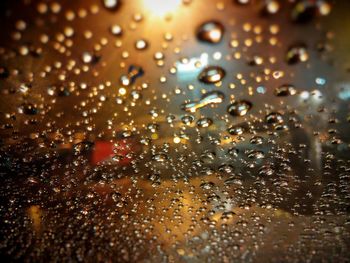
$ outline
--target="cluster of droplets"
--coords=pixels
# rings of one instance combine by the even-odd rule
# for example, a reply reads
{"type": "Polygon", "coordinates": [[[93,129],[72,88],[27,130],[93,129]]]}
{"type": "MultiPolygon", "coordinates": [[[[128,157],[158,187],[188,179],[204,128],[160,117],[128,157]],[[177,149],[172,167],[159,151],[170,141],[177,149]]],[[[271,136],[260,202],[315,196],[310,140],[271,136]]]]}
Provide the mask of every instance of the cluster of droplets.
{"type": "MultiPolygon", "coordinates": [[[[313,49],[308,40],[300,43],[291,41],[286,28],[304,30],[297,24],[310,22],[330,13],[331,5],[325,0],[303,0],[286,3],[276,0],[261,1],[239,0],[208,3],[185,0],[177,7],[180,14],[197,9],[213,12],[213,19],[202,20],[202,14],[192,16],[191,27],[183,27],[177,14],[161,18],[143,11],[132,1],[102,0],[91,5],[51,2],[41,2],[35,6],[37,18],[17,21],[10,37],[14,42],[13,48],[0,47],[0,80],[2,96],[1,109],[3,116],[0,162],[5,180],[0,190],[7,200],[0,213],[5,225],[1,231],[6,241],[1,244],[10,257],[25,258],[41,262],[43,253],[69,261],[104,260],[136,261],[147,260],[156,262],[179,261],[255,261],[271,244],[271,254],[275,262],[298,261],[306,247],[310,256],[304,261],[318,261],[316,249],[335,251],[327,239],[344,246],[341,240],[349,238],[347,212],[349,170],[347,136],[340,128],[345,118],[323,100],[329,87],[325,77],[318,74],[312,92],[298,80],[300,68],[308,78],[313,76],[313,49]],[[289,24],[280,25],[279,18],[286,11],[289,24]],[[37,29],[39,38],[32,42],[25,40],[37,29]],[[274,249],[286,247],[282,258],[274,249]],[[162,32],[163,28],[180,28],[170,32],[162,32]],[[308,247],[307,241],[321,239],[308,247]],[[298,238],[290,234],[300,230],[298,238]]],[[[331,48],[325,41],[315,48],[323,58],[331,48]]],[[[149,8],[159,8],[156,1],[145,1],[149,8]]],[[[347,96],[348,87],[344,84],[341,95],[347,96]]],[[[323,31],[317,19],[317,32],[323,31]]],[[[11,8],[10,16],[18,16],[11,8]]],[[[327,41],[334,36],[327,33],[327,41]]]]}

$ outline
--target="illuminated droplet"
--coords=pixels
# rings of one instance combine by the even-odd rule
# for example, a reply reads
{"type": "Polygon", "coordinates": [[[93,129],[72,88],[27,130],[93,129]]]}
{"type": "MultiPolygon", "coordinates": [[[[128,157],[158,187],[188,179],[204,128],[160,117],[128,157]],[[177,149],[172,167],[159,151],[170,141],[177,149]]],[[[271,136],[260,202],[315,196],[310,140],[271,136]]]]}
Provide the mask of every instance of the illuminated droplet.
{"type": "Polygon", "coordinates": [[[213,84],[219,82],[224,78],[226,74],[225,70],[218,66],[210,66],[205,68],[204,68],[200,74],[199,73],[198,79],[202,82],[208,84],[213,84]]]}
{"type": "Polygon", "coordinates": [[[244,100],[239,100],[241,101],[237,101],[229,105],[227,109],[228,113],[233,116],[242,116],[246,115],[248,111],[252,108],[252,103],[248,101],[244,100]]]}
{"type": "Polygon", "coordinates": [[[103,6],[108,10],[113,11],[117,10],[120,6],[120,0],[102,0],[103,6]]]}
{"type": "Polygon", "coordinates": [[[309,56],[305,45],[300,44],[302,45],[297,45],[291,46],[288,50],[286,57],[286,59],[287,63],[291,65],[296,64],[300,62],[305,62],[308,60],[309,56]]]}
{"type": "Polygon", "coordinates": [[[199,109],[211,104],[219,104],[223,102],[224,98],[225,97],[223,93],[219,91],[212,91],[214,92],[205,93],[207,94],[203,95],[201,99],[197,102],[191,102],[183,104],[182,107],[183,110],[191,112],[195,112],[199,109]]]}
{"type": "Polygon", "coordinates": [[[218,43],[222,40],[224,32],[224,27],[220,22],[214,21],[209,21],[200,25],[198,29],[197,30],[197,37],[200,41],[214,44],[218,43]]]}

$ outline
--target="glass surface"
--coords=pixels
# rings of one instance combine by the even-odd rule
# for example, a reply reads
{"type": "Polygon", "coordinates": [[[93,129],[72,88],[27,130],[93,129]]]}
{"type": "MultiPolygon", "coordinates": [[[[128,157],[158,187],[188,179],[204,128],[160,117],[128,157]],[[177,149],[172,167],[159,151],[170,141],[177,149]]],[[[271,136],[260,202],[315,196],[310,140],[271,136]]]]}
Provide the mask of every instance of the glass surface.
{"type": "Polygon", "coordinates": [[[350,258],[350,81],[350,2],[318,0],[128,0],[70,0],[53,1],[19,0],[0,2],[0,179],[0,254],[5,261],[46,262],[348,262],[350,258]]]}

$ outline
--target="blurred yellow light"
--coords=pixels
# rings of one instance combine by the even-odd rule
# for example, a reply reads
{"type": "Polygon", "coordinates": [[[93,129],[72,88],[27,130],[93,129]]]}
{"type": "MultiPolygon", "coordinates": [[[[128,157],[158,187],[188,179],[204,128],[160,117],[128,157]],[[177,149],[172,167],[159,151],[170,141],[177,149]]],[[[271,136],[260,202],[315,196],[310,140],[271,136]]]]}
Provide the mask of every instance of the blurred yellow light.
{"type": "Polygon", "coordinates": [[[121,95],[125,95],[127,91],[126,90],[126,89],[122,87],[122,88],[119,89],[119,94],[121,95]]]}
{"type": "Polygon", "coordinates": [[[174,137],[173,141],[175,141],[173,142],[177,144],[181,142],[181,138],[179,137],[174,137]]]}
{"type": "Polygon", "coordinates": [[[181,3],[181,0],[143,0],[145,9],[149,11],[151,13],[158,16],[162,16],[172,12],[176,10],[181,3]]]}

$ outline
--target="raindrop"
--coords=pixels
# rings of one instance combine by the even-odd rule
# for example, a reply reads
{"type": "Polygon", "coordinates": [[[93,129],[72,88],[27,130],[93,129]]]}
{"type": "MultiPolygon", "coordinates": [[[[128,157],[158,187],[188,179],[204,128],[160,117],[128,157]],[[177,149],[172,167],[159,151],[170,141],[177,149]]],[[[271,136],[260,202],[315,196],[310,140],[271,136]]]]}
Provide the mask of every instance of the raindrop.
{"type": "Polygon", "coordinates": [[[266,0],[262,9],[262,14],[269,15],[276,14],[280,9],[280,2],[279,4],[278,0],[266,0]]]}
{"type": "Polygon", "coordinates": [[[9,71],[6,67],[0,66],[0,79],[4,79],[9,77],[9,71]]]}
{"type": "Polygon", "coordinates": [[[227,154],[232,157],[237,157],[239,153],[239,150],[237,148],[233,147],[229,149],[228,148],[227,154]]]}
{"type": "Polygon", "coordinates": [[[209,21],[200,25],[198,29],[197,30],[197,37],[200,41],[214,44],[218,43],[222,40],[224,32],[224,27],[220,22],[214,21],[209,21]]]}
{"type": "Polygon", "coordinates": [[[27,115],[34,115],[38,114],[39,111],[36,106],[30,103],[24,103],[24,105],[23,103],[19,109],[19,112],[22,113],[26,114],[27,115]]]}
{"type": "Polygon", "coordinates": [[[92,54],[89,52],[84,52],[82,55],[82,61],[87,64],[95,64],[99,61],[100,57],[96,56],[97,55],[92,54]]]}
{"type": "Polygon", "coordinates": [[[248,152],[247,157],[251,159],[263,159],[265,157],[264,152],[256,150],[252,150],[248,152]]]}
{"type": "Polygon", "coordinates": [[[233,166],[228,164],[224,164],[224,165],[219,166],[219,168],[218,168],[220,172],[224,172],[228,174],[232,173],[234,172],[234,168],[233,166]]]}
{"type": "Polygon", "coordinates": [[[230,126],[227,130],[230,135],[242,135],[244,132],[244,128],[241,126],[230,126]]]}
{"type": "Polygon", "coordinates": [[[212,91],[214,92],[209,92],[203,95],[201,99],[197,102],[192,102],[186,103],[182,105],[182,109],[189,112],[195,112],[199,109],[211,104],[219,104],[223,102],[224,98],[225,97],[223,93],[219,91],[212,91]]]}
{"type": "Polygon", "coordinates": [[[225,185],[242,185],[243,183],[241,179],[241,177],[240,179],[237,175],[233,175],[235,176],[232,176],[226,179],[224,182],[225,185]]]}
{"type": "Polygon", "coordinates": [[[205,128],[210,126],[214,123],[213,122],[210,118],[200,118],[197,122],[197,126],[200,128],[205,128]]]}
{"type": "Polygon", "coordinates": [[[166,161],[167,161],[168,157],[165,153],[159,153],[154,155],[153,154],[152,158],[154,161],[162,163],[166,161]]]}
{"type": "Polygon", "coordinates": [[[135,43],[135,48],[138,50],[143,50],[147,49],[149,44],[147,43],[149,42],[143,39],[139,39],[141,40],[137,40],[135,43]]]}
{"type": "Polygon", "coordinates": [[[201,184],[200,183],[200,187],[205,190],[209,190],[213,188],[215,185],[213,182],[205,182],[201,184]]]}
{"type": "Polygon", "coordinates": [[[246,115],[248,111],[252,108],[252,103],[246,100],[239,100],[229,105],[227,109],[228,113],[233,116],[242,116],[246,115]]]}
{"type": "Polygon", "coordinates": [[[241,5],[245,5],[250,4],[251,0],[234,0],[235,3],[241,5]]]}
{"type": "Polygon", "coordinates": [[[102,0],[103,6],[108,10],[113,11],[117,10],[120,6],[120,0],[102,0]]]}
{"type": "Polygon", "coordinates": [[[141,67],[133,65],[131,65],[128,70],[128,71],[127,75],[122,75],[120,78],[120,83],[124,86],[128,86],[132,84],[136,81],[137,78],[141,77],[144,73],[143,69],[141,67]]]}
{"type": "Polygon", "coordinates": [[[192,115],[185,115],[181,117],[182,124],[183,123],[186,125],[190,125],[192,122],[193,124],[194,118],[192,115]]]}
{"type": "Polygon", "coordinates": [[[225,70],[218,66],[209,66],[205,68],[204,68],[198,77],[199,81],[200,81],[207,84],[211,84],[219,82],[224,78],[226,74],[225,70]]]}
{"type": "Polygon", "coordinates": [[[279,124],[283,123],[283,118],[281,114],[277,112],[272,112],[267,115],[266,114],[265,120],[267,123],[272,124],[279,124]]]}
{"type": "Polygon", "coordinates": [[[287,52],[286,59],[287,63],[291,65],[296,64],[300,62],[305,62],[308,60],[309,56],[305,45],[301,44],[297,44],[290,47],[287,52]]]}
{"type": "Polygon", "coordinates": [[[296,90],[294,86],[289,84],[285,84],[275,88],[274,93],[274,95],[279,97],[283,97],[291,95],[295,95],[296,94],[296,90]]]}
{"type": "Polygon", "coordinates": [[[110,29],[110,33],[111,31],[112,35],[117,36],[121,36],[123,34],[123,30],[122,30],[121,26],[120,26],[116,24],[114,25],[112,25],[110,29]]]}
{"type": "Polygon", "coordinates": [[[291,17],[293,22],[302,24],[303,23],[307,23],[313,20],[316,15],[326,16],[327,15],[331,12],[331,6],[329,2],[325,0],[318,0],[314,1],[306,0],[301,0],[296,3],[293,8],[291,13],[291,17]]]}

